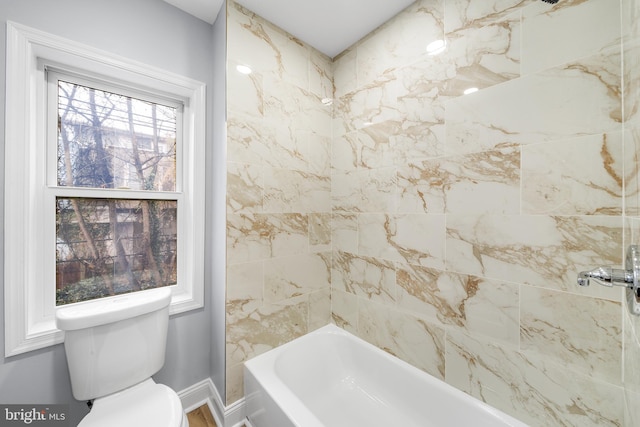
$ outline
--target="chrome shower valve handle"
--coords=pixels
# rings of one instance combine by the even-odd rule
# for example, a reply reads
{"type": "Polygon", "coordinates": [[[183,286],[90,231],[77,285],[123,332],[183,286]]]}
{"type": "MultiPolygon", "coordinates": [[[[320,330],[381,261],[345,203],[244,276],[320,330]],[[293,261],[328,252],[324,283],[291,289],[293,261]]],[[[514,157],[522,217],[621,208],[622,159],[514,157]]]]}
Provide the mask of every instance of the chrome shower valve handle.
{"type": "Polygon", "coordinates": [[[578,286],[589,286],[591,279],[600,285],[608,287],[619,286],[626,288],[626,296],[628,308],[631,313],[640,316],[640,248],[636,245],[630,245],[627,251],[625,266],[625,270],[613,268],[609,266],[602,266],[589,271],[584,271],[579,273],[577,279],[578,286]]]}
{"type": "Polygon", "coordinates": [[[629,287],[633,288],[634,280],[633,271],[627,270],[617,269],[607,266],[602,266],[590,271],[579,272],[577,282],[581,286],[589,286],[591,278],[599,284],[603,286],[610,287],[616,286],[629,287]]]}

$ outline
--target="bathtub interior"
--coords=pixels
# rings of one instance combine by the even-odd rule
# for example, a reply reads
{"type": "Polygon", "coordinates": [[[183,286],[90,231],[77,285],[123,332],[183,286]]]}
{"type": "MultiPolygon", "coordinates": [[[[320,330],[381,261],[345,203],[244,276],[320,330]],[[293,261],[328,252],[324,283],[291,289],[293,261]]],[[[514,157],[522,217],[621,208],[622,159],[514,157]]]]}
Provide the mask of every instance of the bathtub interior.
{"type": "MultiPolygon", "coordinates": [[[[520,422],[364,341],[333,325],[329,325],[262,355],[246,363],[251,378],[257,384],[247,385],[249,391],[257,386],[263,386],[268,396],[261,399],[272,399],[283,412],[291,412],[291,418],[309,417],[305,423],[292,423],[299,426],[316,425],[337,427],[358,425],[379,426],[402,425],[408,427],[418,427],[464,425],[473,425],[479,427],[526,426],[520,422]]],[[[265,427],[285,425],[281,424],[264,424],[265,427]]],[[[262,427],[259,423],[254,423],[254,427],[262,427]]]]}
{"type": "Polygon", "coordinates": [[[421,420],[419,410],[404,400],[403,393],[397,393],[400,378],[387,377],[391,373],[377,354],[363,355],[362,350],[349,338],[338,333],[320,334],[299,346],[293,347],[282,353],[275,361],[275,373],[282,381],[324,425],[330,426],[345,425],[379,425],[428,426],[422,420],[419,424],[414,420],[421,420]]]}

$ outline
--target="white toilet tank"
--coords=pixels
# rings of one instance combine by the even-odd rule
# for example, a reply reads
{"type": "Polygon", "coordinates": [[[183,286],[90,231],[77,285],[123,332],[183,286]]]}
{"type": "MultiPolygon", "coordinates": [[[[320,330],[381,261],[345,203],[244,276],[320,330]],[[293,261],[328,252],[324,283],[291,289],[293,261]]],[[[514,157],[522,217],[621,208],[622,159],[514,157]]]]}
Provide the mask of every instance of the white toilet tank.
{"type": "Polygon", "coordinates": [[[144,381],[160,370],[164,363],[171,294],[170,288],[159,288],[60,307],[56,311],[56,327],[66,332],[64,344],[70,373],[73,395],[78,400],[90,400],[111,394],[144,381]]]}

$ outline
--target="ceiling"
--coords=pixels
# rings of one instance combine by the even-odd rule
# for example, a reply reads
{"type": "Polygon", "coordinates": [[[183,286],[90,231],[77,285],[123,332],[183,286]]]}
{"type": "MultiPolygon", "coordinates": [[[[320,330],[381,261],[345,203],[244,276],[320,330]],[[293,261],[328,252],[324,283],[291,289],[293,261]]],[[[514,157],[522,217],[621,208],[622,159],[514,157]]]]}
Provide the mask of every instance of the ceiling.
{"type": "MultiPolygon", "coordinates": [[[[329,56],[334,57],[414,2],[415,0],[257,0],[235,0],[240,4],[291,34],[329,56]]],[[[209,23],[213,23],[224,0],[164,0],[167,2],[209,23]]]]}
{"type": "Polygon", "coordinates": [[[215,22],[218,13],[224,2],[224,0],[163,0],[202,20],[211,24],[215,22]]]}

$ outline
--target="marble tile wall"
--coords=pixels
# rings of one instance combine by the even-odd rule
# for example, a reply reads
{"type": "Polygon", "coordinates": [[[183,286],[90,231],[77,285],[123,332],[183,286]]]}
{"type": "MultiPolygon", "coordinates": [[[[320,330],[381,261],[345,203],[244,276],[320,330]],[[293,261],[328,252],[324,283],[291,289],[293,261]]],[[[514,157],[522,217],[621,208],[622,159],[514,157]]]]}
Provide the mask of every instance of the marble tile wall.
{"type": "Polygon", "coordinates": [[[621,265],[626,244],[640,240],[640,213],[637,152],[640,130],[636,100],[640,98],[638,0],[561,0],[555,6],[536,0],[420,0],[332,61],[258,17],[229,1],[228,22],[227,393],[228,404],[242,397],[241,362],[331,321],[455,386],[534,426],[630,426],[640,424],[640,322],[623,313],[622,292],[594,285],[582,289],[575,284],[576,272],[602,264],[621,265]],[[427,44],[445,38],[446,50],[429,55],[427,44]],[[234,72],[238,63],[254,68],[249,76],[234,72]],[[329,108],[320,100],[334,98],[329,108]],[[464,96],[470,86],[480,90],[464,96]]]}
{"type": "Polygon", "coordinates": [[[242,398],[242,363],[248,359],[330,322],[331,238],[331,182],[330,178],[331,108],[321,103],[322,99],[333,95],[331,60],[233,2],[228,0],[227,166],[227,404],[242,398]],[[237,65],[250,66],[252,74],[241,74],[236,69],[237,65]]]}
{"type": "MultiPolygon", "coordinates": [[[[636,405],[625,414],[625,387],[629,403],[637,401],[639,370],[637,320],[627,317],[623,326],[620,291],[597,286],[577,287],[576,272],[603,264],[621,265],[625,242],[624,212],[633,208],[625,198],[637,199],[637,163],[625,156],[634,132],[624,126],[632,109],[623,102],[620,0],[560,0],[556,6],[533,0],[420,0],[334,60],[335,103],[332,155],[332,311],[335,322],[424,370],[534,426],[610,426],[639,425],[631,417],[636,405]],[[448,45],[443,52],[429,56],[425,47],[432,41],[444,38],[448,45]],[[463,95],[470,86],[480,90],[463,95]]],[[[627,73],[639,72],[629,63],[627,73]]]]}

